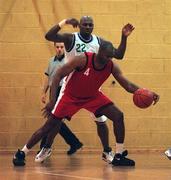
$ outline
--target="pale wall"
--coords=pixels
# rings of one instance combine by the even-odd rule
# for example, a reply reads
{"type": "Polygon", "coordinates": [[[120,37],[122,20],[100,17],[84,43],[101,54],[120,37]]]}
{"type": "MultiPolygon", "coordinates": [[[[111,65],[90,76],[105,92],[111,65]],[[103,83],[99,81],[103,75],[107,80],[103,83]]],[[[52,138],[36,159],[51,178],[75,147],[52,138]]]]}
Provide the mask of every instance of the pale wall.
{"type": "MultiPolygon", "coordinates": [[[[121,30],[124,24],[130,22],[135,26],[135,30],[129,38],[127,51],[124,60],[118,63],[127,77],[142,87],[146,87],[159,93],[161,97],[160,101],[157,105],[144,110],[139,109],[134,106],[132,100],[132,95],[124,91],[118,84],[112,85],[112,76],[103,86],[104,92],[125,112],[126,134],[126,147],[136,149],[157,149],[166,148],[171,145],[171,92],[171,29],[171,0],[68,0],[0,0],[0,149],[13,149],[23,146],[29,137],[43,122],[40,110],[42,106],[40,102],[41,87],[43,80],[43,73],[47,65],[48,60],[54,53],[52,43],[48,42],[44,39],[45,32],[53,25],[63,19],[71,17],[79,18],[83,15],[90,15],[94,18],[95,24],[95,28],[94,33],[113,42],[117,46],[120,41],[121,30]]],[[[70,126],[88,149],[100,149],[100,143],[96,133],[96,129],[95,125],[90,118],[88,113],[83,110],[74,116],[70,126]]],[[[54,147],[57,149],[66,149],[66,145],[61,138],[57,138],[54,147]]],[[[111,130],[110,137],[110,143],[114,145],[111,122],[108,123],[111,130]]],[[[72,32],[72,27],[62,29],[65,33],[67,31],[72,32]]]]}

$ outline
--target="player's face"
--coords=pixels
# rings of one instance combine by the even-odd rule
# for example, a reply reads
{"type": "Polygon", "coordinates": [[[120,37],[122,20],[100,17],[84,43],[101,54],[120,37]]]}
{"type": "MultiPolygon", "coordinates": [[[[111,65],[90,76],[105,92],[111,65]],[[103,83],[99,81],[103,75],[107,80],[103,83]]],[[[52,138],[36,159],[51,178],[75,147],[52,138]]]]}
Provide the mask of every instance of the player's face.
{"type": "Polygon", "coordinates": [[[90,35],[91,35],[92,32],[94,27],[93,20],[89,18],[86,18],[82,19],[79,26],[81,35],[87,35],[85,36],[90,35]]]}
{"type": "Polygon", "coordinates": [[[56,52],[57,57],[58,56],[62,56],[64,53],[64,43],[55,43],[54,45],[56,52]]]}

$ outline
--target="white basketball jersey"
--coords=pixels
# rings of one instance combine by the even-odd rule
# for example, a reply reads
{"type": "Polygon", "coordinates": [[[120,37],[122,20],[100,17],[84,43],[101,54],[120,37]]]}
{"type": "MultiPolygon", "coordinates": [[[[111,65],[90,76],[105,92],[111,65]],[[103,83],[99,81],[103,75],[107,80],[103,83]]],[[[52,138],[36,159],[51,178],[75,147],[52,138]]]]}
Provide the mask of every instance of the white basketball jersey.
{"type": "Polygon", "coordinates": [[[79,33],[77,32],[73,33],[74,35],[74,36],[71,47],[69,50],[65,51],[65,58],[66,62],[71,58],[75,56],[79,56],[82,53],[87,52],[91,52],[98,53],[99,47],[99,38],[97,36],[93,35],[90,36],[92,37],[88,40],[83,39],[79,33]]]}

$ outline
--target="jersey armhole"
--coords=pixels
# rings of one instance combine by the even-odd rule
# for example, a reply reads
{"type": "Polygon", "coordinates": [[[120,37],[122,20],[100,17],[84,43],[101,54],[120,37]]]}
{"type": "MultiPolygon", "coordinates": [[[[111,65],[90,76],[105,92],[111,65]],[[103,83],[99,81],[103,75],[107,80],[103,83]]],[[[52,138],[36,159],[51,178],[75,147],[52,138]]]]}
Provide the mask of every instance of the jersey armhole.
{"type": "Polygon", "coordinates": [[[66,49],[66,52],[70,52],[73,48],[75,44],[75,40],[76,38],[74,33],[73,35],[71,45],[69,49],[66,49]]]}
{"type": "Polygon", "coordinates": [[[101,40],[99,39],[101,38],[97,37],[98,44],[100,45],[101,40]]]}

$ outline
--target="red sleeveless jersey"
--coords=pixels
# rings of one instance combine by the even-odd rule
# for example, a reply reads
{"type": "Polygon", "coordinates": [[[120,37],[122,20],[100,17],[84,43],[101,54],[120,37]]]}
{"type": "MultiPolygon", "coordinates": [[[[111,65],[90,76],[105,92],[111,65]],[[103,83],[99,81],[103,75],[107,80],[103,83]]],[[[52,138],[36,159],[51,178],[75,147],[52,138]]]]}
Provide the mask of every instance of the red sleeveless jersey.
{"type": "Polygon", "coordinates": [[[86,52],[85,54],[87,58],[87,62],[85,68],[79,71],[80,70],[76,70],[69,74],[64,84],[64,94],[67,94],[73,97],[86,99],[84,98],[90,98],[94,96],[98,93],[99,89],[103,83],[110,75],[112,71],[113,65],[112,61],[109,61],[105,66],[103,69],[96,69],[94,66],[94,61],[96,60],[95,55],[94,53],[86,52]]]}

